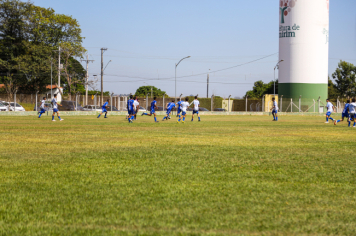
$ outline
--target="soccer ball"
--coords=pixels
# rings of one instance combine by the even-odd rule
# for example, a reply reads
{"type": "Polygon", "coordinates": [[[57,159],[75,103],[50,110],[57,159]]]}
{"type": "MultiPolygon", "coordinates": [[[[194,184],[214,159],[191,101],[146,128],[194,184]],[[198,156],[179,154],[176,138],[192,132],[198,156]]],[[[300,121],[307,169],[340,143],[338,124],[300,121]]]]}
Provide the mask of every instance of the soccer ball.
{"type": "Polygon", "coordinates": [[[170,115],[169,117],[168,115],[168,119],[171,119],[170,115]]]}

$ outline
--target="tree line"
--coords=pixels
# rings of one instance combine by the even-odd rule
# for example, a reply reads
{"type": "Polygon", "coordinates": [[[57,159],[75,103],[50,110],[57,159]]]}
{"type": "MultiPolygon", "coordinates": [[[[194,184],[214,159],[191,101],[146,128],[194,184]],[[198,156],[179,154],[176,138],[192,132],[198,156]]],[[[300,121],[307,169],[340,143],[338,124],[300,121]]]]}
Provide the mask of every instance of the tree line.
{"type": "Polygon", "coordinates": [[[74,59],[82,57],[86,51],[82,44],[83,39],[78,21],[70,16],[58,14],[51,8],[44,8],[37,6],[30,2],[24,2],[17,0],[0,0],[0,83],[4,85],[3,92],[7,93],[10,99],[15,92],[22,93],[29,93],[44,92],[51,81],[51,69],[53,72],[53,85],[58,81],[58,53],[61,54],[60,64],[62,64],[60,71],[61,77],[61,85],[64,85],[64,92],[70,94],[76,93],[79,89],[83,90],[85,81],[86,72],[78,60],[74,59]],[[62,49],[58,52],[59,47],[62,49]]]}

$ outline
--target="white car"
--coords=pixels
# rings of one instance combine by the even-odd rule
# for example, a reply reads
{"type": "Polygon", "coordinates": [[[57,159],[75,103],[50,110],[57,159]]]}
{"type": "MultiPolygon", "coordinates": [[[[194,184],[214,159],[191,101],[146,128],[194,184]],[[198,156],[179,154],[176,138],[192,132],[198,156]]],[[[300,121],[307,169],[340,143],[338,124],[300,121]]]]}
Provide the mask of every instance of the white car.
{"type": "Polygon", "coordinates": [[[16,104],[16,108],[15,110],[14,103],[15,102],[9,102],[11,103],[5,102],[4,105],[6,105],[8,107],[8,111],[25,111],[25,110],[22,106],[17,103],[16,104]]]}
{"type": "Polygon", "coordinates": [[[8,111],[8,107],[2,102],[0,102],[0,111],[8,111]]]}
{"type": "Polygon", "coordinates": [[[83,106],[83,110],[86,111],[97,111],[101,112],[102,110],[101,106],[89,105],[85,105],[87,106],[83,106]]]}

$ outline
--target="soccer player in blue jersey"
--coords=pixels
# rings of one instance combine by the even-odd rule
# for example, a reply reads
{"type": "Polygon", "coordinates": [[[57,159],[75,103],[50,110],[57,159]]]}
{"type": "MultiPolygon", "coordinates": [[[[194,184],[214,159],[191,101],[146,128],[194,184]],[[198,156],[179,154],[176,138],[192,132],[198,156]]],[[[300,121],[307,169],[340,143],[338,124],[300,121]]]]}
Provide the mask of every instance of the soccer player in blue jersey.
{"type": "Polygon", "coordinates": [[[189,105],[194,104],[192,116],[192,120],[190,121],[193,121],[194,115],[195,114],[197,114],[198,118],[199,123],[200,122],[200,118],[199,113],[200,102],[198,101],[197,96],[195,96],[195,100],[189,105]]]}
{"type": "Polygon", "coordinates": [[[350,113],[349,119],[350,124],[352,120],[353,121],[354,121],[353,127],[356,128],[356,105],[355,98],[353,98],[351,103],[349,105],[349,115],[350,113]]]}
{"type": "Polygon", "coordinates": [[[166,108],[167,110],[166,115],[163,119],[162,121],[165,121],[163,120],[168,119],[169,115],[170,114],[172,109],[175,107],[176,107],[175,102],[173,101],[169,103],[168,103],[166,108]]]}
{"type": "Polygon", "coordinates": [[[331,118],[332,111],[333,112],[335,109],[333,105],[329,100],[330,99],[326,99],[327,104],[326,105],[327,110],[326,117],[326,122],[324,123],[329,123],[328,120],[331,119],[332,121],[335,119],[331,118]]]}
{"type": "Polygon", "coordinates": [[[275,98],[272,98],[273,105],[272,108],[272,112],[273,118],[274,120],[272,121],[278,121],[278,115],[277,117],[278,109],[278,105],[276,101],[275,102],[275,98]]]}
{"type": "Polygon", "coordinates": [[[51,102],[53,107],[53,110],[52,121],[57,121],[55,120],[54,119],[55,113],[57,113],[57,115],[60,121],[62,121],[64,120],[60,118],[59,114],[58,105],[61,106],[63,105],[58,104],[57,101],[57,94],[54,94],[54,97],[51,102]]]}
{"type": "Polygon", "coordinates": [[[130,98],[127,103],[128,113],[129,113],[128,120],[129,123],[133,123],[134,115],[135,114],[134,111],[134,102],[133,97],[134,96],[130,95],[130,98]]]}
{"type": "Polygon", "coordinates": [[[347,103],[346,103],[342,113],[342,119],[340,120],[334,120],[334,125],[335,125],[340,122],[344,121],[345,116],[346,117],[348,122],[348,126],[350,127],[351,122],[350,122],[348,118],[349,118],[349,114],[348,111],[350,103],[350,100],[347,100],[347,103]]]}
{"type": "Polygon", "coordinates": [[[39,119],[44,112],[45,114],[45,107],[44,109],[45,105],[45,101],[46,97],[43,97],[43,100],[41,102],[41,106],[40,104],[41,111],[37,112],[39,113],[39,117],[38,117],[39,119]]]}
{"type": "Polygon", "coordinates": [[[177,104],[177,113],[176,117],[179,117],[180,119],[180,113],[182,112],[181,107],[182,109],[181,104],[183,101],[182,102],[180,97],[180,99],[177,103],[176,106],[177,104]]]}
{"type": "Polygon", "coordinates": [[[146,113],[142,113],[141,116],[145,115],[150,116],[154,115],[154,118],[155,122],[160,122],[158,121],[157,121],[155,109],[157,109],[157,105],[156,98],[155,96],[154,99],[152,103],[151,104],[150,114],[146,113]]]}
{"type": "MultiPolygon", "coordinates": [[[[189,107],[189,99],[190,98],[186,97],[185,101],[181,102],[181,107],[183,119],[182,122],[184,125],[185,121],[187,108],[189,107]]],[[[178,124],[181,120],[181,118],[179,115],[179,120],[177,122],[178,124]]]]}
{"type": "Polygon", "coordinates": [[[109,102],[109,99],[107,99],[107,100],[102,106],[102,111],[97,118],[101,118],[100,117],[104,112],[105,114],[104,118],[107,118],[107,110],[109,102]]]}

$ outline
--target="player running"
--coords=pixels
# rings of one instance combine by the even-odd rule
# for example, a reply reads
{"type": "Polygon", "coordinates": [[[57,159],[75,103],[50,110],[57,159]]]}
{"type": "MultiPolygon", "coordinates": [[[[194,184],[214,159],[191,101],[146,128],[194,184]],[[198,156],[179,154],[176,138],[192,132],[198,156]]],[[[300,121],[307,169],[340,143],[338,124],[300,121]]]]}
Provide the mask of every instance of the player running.
{"type": "Polygon", "coordinates": [[[97,118],[101,118],[100,117],[104,112],[105,114],[104,118],[107,118],[107,110],[109,102],[109,99],[107,99],[107,100],[102,106],[102,111],[97,118]]]}
{"type": "Polygon", "coordinates": [[[329,123],[328,121],[330,118],[333,122],[334,119],[330,117],[333,111],[335,111],[335,109],[333,105],[329,100],[330,99],[326,99],[327,104],[326,105],[327,110],[326,117],[326,122],[324,123],[329,123]]]}
{"type": "Polygon", "coordinates": [[[181,108],[182,110],[181,103],[184,101],[181,101],[181,97],[177,103],[176,102],[177,108],[177,116],[175,116],[180,118],[180,113],[182,112],[181,108]]]}
{"type": "Polygon", "coordinates": [[[275,99],[276,98],[272,98],[273,105],[271,109],[272,111],[273,118],[274,120],[272,121],[278,121],[278,114],[277,116],[278,110],[278,105],[275,99]]]}
{"type": "Polygon", "coordinates": [[[133,97],[134,96],[130,95],[130,99],[127,102],[128,116],[128,121],[129,123],[133,123],[133,121],[132,121],[134,117],[134,102],[133,97]]]}
{"type": "Polygon", "coordinates": [[[136,116],[139,110],[139,99],[137,99],[136,95],[134,98],[134,112],[135,110],[134,116],[134,120],[136,120],[136,117],[138,116],[136,116]]]}
{"type": "Polygon", "coordinates": [[[63,105],[58,104],[57,101],[56,96],[57,98],[57,94],[54,94],[54,98],[52,99],[51,103],[53,107],[53,110],[52,121],[57,121],[55,120],[54,119],[55,113],[57,113],[57,115],[60,121],[62,121],[64,120],[60,118],[59,114],[58,105],[61,106],[63,105]]]}
{"type": "Polygon", "coordinates": [[[156,97],[154,97],[154,99],[152,103],[151,102],[151,107],[150,114],[144,113],[141,114],[141,116],[145,115],[150,116],[154,115],[154,119],[156,123],[160,121],[157,121],[155,109],[159,108],[157,106],[156,97]]]}
{"type": "Polygon", "coordinates": [[[197,98],[197,96],[195,96],[195,100],[191,103],[189,103],[191,104],[189,105],[194,104],[194,106],[192,116],[192,120],[190,121],[193,121],[194,117],[195,112],[196,113],[198,117],[198,121],[200,122],[199,110],[200,104],[197,98]]]}
{"type": "MultiPolygon", "coordinates": [[[[181,102],[180,106],[181,105],[182,114],[183,118],[182,123],[185,123],[186,112],[188,107],[189,107],[189,101],[188,103],[189,98],[187,96],[185,100],[186,101],[181,102]]],[[[179,115],[179,120],[177,122],[178,124],[181,120],[181,118],[179,115]]]]}
{"type": "Polygon", "coordinates": [[[350,103],[350,100],[347,100],[347,103],[346,103],[342,113],[342,119],[340,120],[334,120],[334,125],[335,125],[340,122],[344,121],[345,116],[346,117],[348,122],[348,126],[350,127],[351,122],[350,122],[348,118],[349,118],[349,114],[348,111],[350,103]]]}
{"type": "Polygon", "coordinates": [[[41,102],[41,106],[40,104],[41,111],[38,112],[39,115],[38,118],[41,118],[41,116],[44,112],[45,114],[45,98],[47,97],[43,97],[43,100],[41,102]]]}
{"type": "Polygon", "coordinates": [[[354,120],[353,128],[356,128],[356,107],[355,98],[353,98],[352,101],[353,102],[349,104],[349,113],[350,115],[348,121],[349,119],[350,125],[352,120],[353,122],[354,120]]]}
{"type": "Polygon", "coordinates": [[[168,103],[166,108],[167,110],[166,115],[163,119],[162,121],[164,121],[164,120],[169,118],[169,114],[170,114],[172,109],[175,107],[176,107],[175,102],[173,101],[169,103],[168,103]]]}

